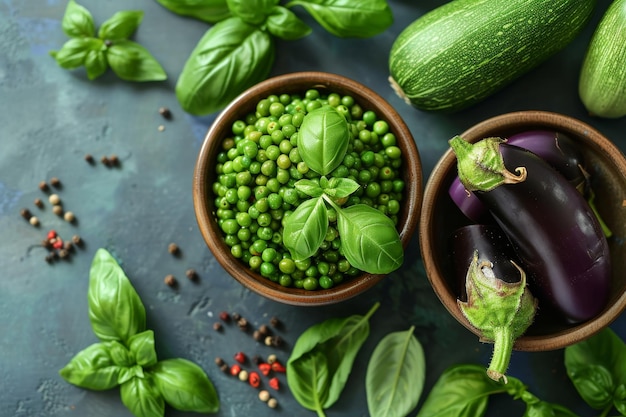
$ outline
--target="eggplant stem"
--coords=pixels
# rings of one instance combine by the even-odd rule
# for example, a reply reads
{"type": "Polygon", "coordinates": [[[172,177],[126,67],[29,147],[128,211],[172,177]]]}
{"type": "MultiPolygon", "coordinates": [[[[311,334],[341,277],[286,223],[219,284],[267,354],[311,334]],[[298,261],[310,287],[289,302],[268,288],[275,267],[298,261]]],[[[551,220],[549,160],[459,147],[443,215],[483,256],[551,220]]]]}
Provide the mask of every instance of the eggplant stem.
{"type": "Polygon", "coordinates": [[[511,172],[506,169],[503,170],[502,174],[504,178],[503,183],[508,184],[513,184],[522,182],[526,180],[527,176],[527,169],[524,167],[515,167],[515,174],[511,172]]]}
{"type": "Polygon", "coordinates": [[[513,349],[514,339],[510,328],[499,328],[494,330],[494,339],[493,354],[486,374],[492,379],[498,382],[502,380],[505,385],[508,381],[505,373],[508,367],[513,349]]]}

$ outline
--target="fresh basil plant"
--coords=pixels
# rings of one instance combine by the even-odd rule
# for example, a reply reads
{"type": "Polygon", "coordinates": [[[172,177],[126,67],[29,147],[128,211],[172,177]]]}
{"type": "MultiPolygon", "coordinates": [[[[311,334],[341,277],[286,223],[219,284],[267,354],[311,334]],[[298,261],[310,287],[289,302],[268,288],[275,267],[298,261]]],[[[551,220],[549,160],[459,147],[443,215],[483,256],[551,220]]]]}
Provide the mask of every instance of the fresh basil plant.
{"type": "Polygon", "coordinates": [[[143,18],[143,11],[119,11],[101,25],[96,36],[94,20],[90,12],[74,0],[69,0],[62,21],[62,28],[65,34],[70,37],[60,50],[49,52],[60,66],[66,69],[75,69],[84,65],[89,80],[97,79],[110,67],[119,78],[129,81],[141,82],[166,80],[167,76],[164,70],[158,62],[145,47],[128,39],[137,29],[143,18]]]}
{"type": "Polygon", "coordinates": [[[377,209],[363,204],[356,204],[345,208],[341,206],[351,194],[358,190],[360,184],[349,178],[327,178],[325,174],[330,174],[342,162],[348,148],[350,137],[349,126],[344,116],[331,106],[323,106],[307,114],[304,118],[297,137],[299,153],[308,167],[322,176],[318,184],[313,180],[302,179],[295,183],[295,189],[312,198],[302,202],[283,222],[283,243],[295,260],[305,259],[315,254],[324,240],[328,229],[329,221],[327,205],[333,208],[337,214],[337,226],[340,239],[342,252],[351,265],[365,272],[377,274],[385,274],[393,271],[401,266],[404,258],[404,250],[397,230],[392,220],[377,209]]]}
{"type": "Polygon", "coordinates": [[[122,403],[137,417],[163,417],[166,403],[179,410],[209,413],[216,413],[219,409],[219,399],[212,383],[201,367],[190,361],[179,358],[158,361],[155,349],[154,332],[146,329],[146,312],[139,296],[119,265],[107,250],[99,248],[94,257],[90,270],[88,295],[89,316],[94,333],[100,340],[76,354],[60,372],[61,376],[70,383],[83,388],[101,391],[119,386],[122,403]]]}

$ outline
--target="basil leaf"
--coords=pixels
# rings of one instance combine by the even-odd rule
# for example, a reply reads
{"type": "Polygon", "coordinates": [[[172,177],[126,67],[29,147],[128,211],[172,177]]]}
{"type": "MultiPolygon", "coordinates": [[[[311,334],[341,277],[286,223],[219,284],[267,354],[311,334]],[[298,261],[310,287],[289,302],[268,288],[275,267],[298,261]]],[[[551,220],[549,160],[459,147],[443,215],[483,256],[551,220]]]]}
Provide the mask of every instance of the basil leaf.
{"type": "Polygon", "coordinates": [[[486,376],[484,367],[473,365],[456,365],[447,369],[439,378],[431,390],[420,410],[416,417],[481,417],[486,413],[489,395],[507,392],[506,385],[497,383],[486,376]]]}
{"type": "Polygon", "coordinates": [[[326,206],[322,197],[315,198],[303,201],[284,221],[283,228],[283,243],[291,253],[293,258],[297,260],[305,259],[313,255],[319,248],[325,237],[328,226],[328,214],[326,206]]]}
{"type": "Polygon", "coordinates": [[[150,81],[160,81],[168,78],[164,70],[158,62],[145,47],[135,42],[128,40],[117,40],[114,44],[107,49],[107,59],[111,68],[119,78],[129,81],[145,82],[150,81]]]}
{"type": "Polygon", "coordinates": [[[210,23],[216,23],[230,16],[230,12],[226,0],[155,0],[169,10],[180,15],[187,16],[210,23]]]}
{"type": "Polygon", "coordinates": [[[151,382],[149,377],[146,378],[134,377],[120,386],[121,399],[123,403],[132,413],[136,417],[163,417],[165,412],[165,403],[163,398],[158,390],[151,382]]]}
{"type": "Polygon", "coordinates": [[[142,366],[151,366],[157,363],[157,355],[155,349],[154,331],[150,330],[145,331],[134,335],[130,338],[128,343],[130,352],[134,358],[134,362],[142,366]]]}
{"type": "Polygon", "coordinates": [[[305,8],[319,24],[332,34],[339,37],[359,37],[363,38],[373,36],[386,30],[393,22],[393,14],[386,0],[372,0],[357,2],[350,0],[293,0],[285,6],[290,7],[299,5],[305,8]]]}
{"type": "Polygon", "coordinates": [[[402,265],[404,256],[404,250],[398,233],[392,220],[375,208],[362,204],[357,204],[338,211],[338,229],[341,240],[341,248],[347,260],[356,268],[374,274],[384,274],[394,271],[402,265]]]}
{"type": "Polygon", "coordinates": [[[294,186],[297,190],[311,197],[318,197],[322,195],[324,191],[316,181],[306,179],[302,179],[295,182],[294,186]]]}
{"type": "Polygon", "coordinates": [[[297,40],[310,34],[312,30],[308,25],[287,8],[280,6],[276,6],[271,9],[270,13],[267,17],[266,23],[268,31],[275,36],[285,40],[297,40]]]}
{"type": "Polygon", "coordinates": [[[90,12],[84,7],[75,2],[75,0],[69,0],[62,20],[62,29],[67,36],[72,37],[93,37],[95,34],[95,27],[93,18],[90,12]]]}
{"type": "Polygon", "coordinates": [[[593,408],[602,409],[612,404],[614,390],[621,384],[626,383],[626,347],[623,342],[610,328],[606,328],[597,334],[586,340],[566,348],[564,362],[569,377],[582,398],[593,408]]]}
{"type": "Polygon", "coordinates": [[[549,403],[544,401],[541,401],[536,403],[528,405],[523,417],[578,417],[578,415],[574,413],[570,410],[560,405],[556,404],[549,403]]]}
{"type": "Polygon", "coordinates": [[[87,54],[84,61],[84,65],[86,69],[87,73],[88,79],[92,80],[100,76],[108,69],[108,65],[105,52],[101,50],[90,50],[87,54]]]}
{"type": "Polygon", "coordinates": [[[61,49],[57,51],[51,51],[50,54],[62,68],[69,69],[74,69],[80,67],[85,63],[89,53],[92,51],[100,50],[104,45],[103,41],[99,39],[83,37],[84,38],[72,38],[65,42],[61,49]]]}
{"type": "Polygon", "coordinates": [[[616,389],[614,395],[614,406],[622,415],[626,416],[626,385],[620,384],[616,389]]]}
{"type": "Polygon", "coordinates": [[[239,17],[231,17],[216,24],[208,30],[191,53],[178,79],[176,87],[176,95],[184,110],[195,115],[205,115],[220,110],[246,89],[266,78],[274,62],[274,44],[270,34],[244,22],[239,17]]]}
{"type": "Polygon", "coordinates": [[[425,358],[422,346],[414,335],[413,325],[409,330],[390,333],[381,340],[376,347],[369,361],[366,376],[366,389],[368,409],[371,417],[403,417],[416,407],[424,387],[425,375],[425,358]]]}
{"type": "Polygon", "coordinates": [[[112,359],[115,364],[122,367],[132,367],[135,363],[129,351],[125,346],[120,343],[116,341],[111,341],[109,342],[105,342],[105,344],[108,348],[112,359]]]}
{"type": "Polygon", "coordinates": [[[107,346],[102,343],[95,343],[76,354],[65,367],[58,372],[67,382],[80,387],[93,390],[108,390],[118,385],[118,379],[122,368],[114,363],[107,346]]]}
{"type": "MultiPolygon", "coordinates": [[[[287,379],[289,387],[297,401],[306,408],[310,409],[311,405],[327,408],[336,402],[344,388],[352,368],[356,356],[369,334],[369,319],[379,306],[377,302],[365,316],[355,315],[344,318],[334,318],[310,327],[300,335],[295,344],[287,364],[287,379]],[[322,356],[326,362],[326,371],[323,368],[322,356]]],[[[320,409],[313,408],[319,414],[320,409]]]]}
{"type": "Polygon", "coordinates": [[[300,156],[309,168],[322,175],[327,175],[341,164],[348,148],[350,136],[350,129],[347,120],[333,106],[325,105],[310,112],[304,117],[298,133],[297,142],[300,156]]]}
{"type": "Polygon", "coordinates": [[[238,17],[243,21],[252,25],[259,25],[263,23],[274,6],[278,4],[280,0],[227,0],[228,7],[232,14],[238,17]]]}
{"type": "Polygon", "coordinates": [[[143,11],[137,11],[121,11],[116,13],[102,24],[99,29],[98,36],[101,39],[114,41],[128,38],[133,34],[140,24],[143,18],[143,11]]]}
{"type": "Polygon", "coordinates": [[[146,322],[145,309],[137,293],[119,265],[107,250],[101,248],[96,251],[90,270],[88,297],[89,307],[89,316],[93,330],[97,337],[103,341],[119,341],[125,344],[134,335],[145,330],[146,322]]]}
{"type": "Polygon", "coordinates": [[[144,378],[144,374],[143,369],[140,365],[134,365],[127,367],[123,367],[120,372],[118,379],[118,384],[122,385],[133,378],[137,377],[140,378],[144,378]]]}
{"type": "Polygon", "coordinates": [[[337,198],[344,198],[349,196],[358,190],[360,186],[357,182],[349,178],[340,178],[334,177],[330,179],[328,186],[324,189],[324,193],[332,197],[337,198]]]}
{"type": "Polygon", "coordinates": [[[219,401],[216,390],[208,377],[203,370],[199,366],[192,362],[184,359],[177,358],[160,361],[152,368],[151,373],[156,386],[167,403],[171,406],[182,411],[191,411],[205,413],[216,413],[219,409],[219,401]]]}

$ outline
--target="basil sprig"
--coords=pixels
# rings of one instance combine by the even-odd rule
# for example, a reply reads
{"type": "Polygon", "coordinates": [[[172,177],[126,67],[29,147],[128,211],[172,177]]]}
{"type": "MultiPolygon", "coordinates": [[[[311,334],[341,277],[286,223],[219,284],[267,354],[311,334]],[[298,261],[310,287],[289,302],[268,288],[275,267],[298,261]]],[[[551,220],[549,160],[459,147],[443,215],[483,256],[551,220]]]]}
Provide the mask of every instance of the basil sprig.
{"type": "Polygon", "coordinates": [[[295,189],[312,198],[302,202],[283,222],[283,243],[294,259],[305,259],[313,256],[323,242],[329,225],[327,204],[337,212],[337,226],[340,239],[342,252],[351,265],[365,272],[376,274],[384,274],[394,271],[402,265],[404,257],[404,250],[397,230],[392,220],[377,209],[363,204],[357,204],[347,207],[341,207],[341,202],[358,190],[360,184],[349,178],[326,178],[343,160],[346,153],[351,135],[347,120],[332,106],[323,106],[307,114],[304,118],[298,134],[297,142],[300,155],[308,167],[322,176],[318,183],[311,180],[303,179],[295,183],[295,189]]]}
{"type": "Polygon", "coordinates": [[[70,37],[60,50],[50,52],[60,66],[66,69],[75,69],[84,65],[89,80],[97,79],[110,67],[117,76],[123,80],[140,82],[149,81],[158,81],[167,79],[167,75],[162,67],[146,48],[135,42],[128,39],[137,29],[143,18],[143,11],[119,11],[101,25],[96,36],[96,31],[93,17],[87,9],[73,0],[69,0],[62,22],[62,28],[66,35],[70,37]]]}
{"type": "Polygon", "coordinates": [[[121,401],[136,417],[163,417],[166,403],[179,410],[209,413],[216,413],[219,409],[219,399],[212,383],[201,367],[190,361],[180,358],[168,359],[159,361],[155,349],[154,332],[146,329],[146,312],[139,296],[119,265],[107,250],[99,248],[94,257],[90,270],[88,297],[89,307],[89,316],[94,333],[101,340],[75,355],[59,373],[67,382],[83,388],[101,391],[120,386],[121,401]]]}
{"type": "Polygon", "coordinates": [[[370,37],[382,32],[393,23],[393,15],[386,0],[297,0],[281,5],[279,0],[160,0],[156,0],[173,12],[216,24],[205,33],[188,58],[177,82],[176,95],[184,110],[193,115],[203,115],[219,111],[246,89],[266,78],[275,63],[274,38],[294,41],[312,33],[312,28],[296,15],[291,9],[300,5],[328,32],[339,37],[370,37]]]}

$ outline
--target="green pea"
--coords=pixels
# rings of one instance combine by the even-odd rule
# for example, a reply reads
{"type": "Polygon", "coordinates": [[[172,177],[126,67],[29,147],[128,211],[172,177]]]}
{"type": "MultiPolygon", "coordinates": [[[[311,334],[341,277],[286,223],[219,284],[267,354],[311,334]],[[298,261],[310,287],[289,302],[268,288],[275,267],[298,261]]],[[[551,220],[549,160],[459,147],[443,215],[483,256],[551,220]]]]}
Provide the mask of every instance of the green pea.
{"type": "Polygon", "coordinates": [[[227,246],[231,247],[235,245],[240,243],[240,241],[235,234],[226,234],[225,238],[224,236],[224,241],[227,246]]]}
{"type": "Polygon", "coordinates": [[[259,145],[262,149],[266,149],[270,146],[273,145],[273,141],[271,136],[266,134],[264,135],[262,135],[259,140],[259,145]]]}
{"type": "Polygon", "coordinates": [[[269,209],[269,203],[266,196],[257,200],[254,205],[256,208],[260,213],[264,213],[268,211],[269,209]]]}
{"type": "Polygon", "coordinates": [[[368,110],[370,111],[365,111],[362,116],[363,117],[363,121],[369,126],[373,126],[377,119],[377,117],[374,111],[368,110]]]}
{"type": "Polygon", "coordinates": [[[250,166],[249,170],[252,175],[256,175],[260,173],[262,163],[258,161],[253,161],[250,166]]]}
{"type": "Polygon", "coordinates": [[[272,263],[266,262],[262,262],[259,269],[262,276],[267,277],[271,277],[276,271],[276,267],[272,263]]]}
{"type": "Polygon", "coordinates": [[[248,171],[244,171],[236,174],[236,178],[235,176],[237,186],[246,186],[252,182],[252,176],[250,172],[248,171]]]}
{"type": "Polygon", "coordinates": [[[380,184],[375,182],[368,183],[365,189],[365,195],[369,198],[376,198],[381,192],[381,188],[380,184]]]}
{"type": "Polygon", "coordinates": [[[268,262],[270,263],[274,261],[278,255],[278,253],[275,248],[269,247],[262,252],[261,256],[264,262],[268,262]]]}
{"type": "Polygon", "coordinates": [[[256,220],[260,227],[267,227],[271,225],[272,217],[269,213],[265,212],[261,212],[256,220]]]}
{"type": "Polygon", "coordinates": [[[288,94],[284,93],[279,96],[279,101],[284,105],[286,105],[291,102],[291,96],[288,94]]]}
{"type": "Polygon", "coordinates": [[[281,259],[278,266],[279,266],[280,271],[286,274],[292,274],[296,269],[296,265],[295,263],[292,259],[286,258],[282,259],[281,259]]]}
{"type": "Polygon", "coordinates": [[[328,274],[330,269],[330,265],[326,262],[318,262],[317,267],[318,271],[320,275],[326,275],[328,274]]]}
{"type": "Polygon", "coordinates": [[[285,109],[285,108],[284,104],[279,101],[275,102],[270,105],[268,110],[270,115],[279,117],[280,116],[284,113],[285,109]]]}
{"type": "Polygon", "coordinates": [[[261,173],[266,176],[271,177],[275,176],[277,167],[275,161],[273,160],[267,160],[262,164],[261,169],[261,173]]]}
{"type": "MultiPolygon", "coordinates": [[[[276,178],[269,178],[266,184],[267,189],[272,193],[277,193],[281,186],[281,182],[276,178]]],[[[278,171],[277,174],[278,176],[278,171]]]]}
{"type": "Polygon", "coordinates": [[[281,274],[278,281],[281,286],[286,287],[291,287],[293,282],[293,281],[290,275],[286,274],[281,274]]]}
{"type": "Polygon", "coordinates": [[[316,89],[310,89],[305,92],[305,99],[311,100],[315,100],[319,98],[320,96],[320,94],[318,90],[316,89]]]}
{"type": "Polygon", "coordinates": [[[316,278],[312,277],[308,277],[304,279],[303,284],[303,288],[306,290],[313,290],[317,289],[318,285],[318,281],[316,278]]]}
{"type": "Polygon", "coordinates": [[[386,166],[386,167],[381,168],[379,172],[379,178],[380,178],[384,180],[392,180],[395,176],[395,171],[390,167],[386,166]]]}
{"type": "Polygon", "coordinates": [[[241,200],[248,200],[251,196],[252,192],[251,188],[247,185],[240,185],[237,189],[237,195],[240,201],[241,200]]]}
{"type": "Polygon", "coordinates": [[[252,245],[250,249],[250,253],[254,255],[261,255],[261,254],[267,247],[267,242],[263,240],[255,240],[252,245]]]}
{"type": "Polygon", "coordinates": [[[232,219],[225,219],[221,226],[222,231],[227,234],[231,234],[236,233],[236,232],[239,227],[236,220],[232,219]]]}
{"type": "Polygon", "coordinates": [[[282,130],[275,130],[270,134],[273,144],[277,145],[281,143],[285,138],[285,136],[282,130]]]}
{"type": "Polygon", "coordinates": [[[236,214],[236,220],[240,227],[248,227],[250,226],[252,222],[252,218],[250,216],[247,212],[240,212],[236,214]]]}
{"type": "Polygon", "coordinates": [[[400,204],[398,200],[392,199],[388,201],[387,205],[389,214],[398,214],[400,210],[400,204]]]}
{"type": "Polygon", "coordinates": [[[297,129],[293,124],[289,124],[282,126],[281,130],[285,138],[291,138],[295,133],[297,129]]]}
{"type": "Polygon", "coordinates": [[[296,288],[301,289],[304,287],[304,280],[302,279],[295,279],[293,282],[293,286],[296,288]]]}
{"type": "Polygon", "coordinates": [[[371,172],[368,170],[363,170],[359,172],[359,174],[358,179],[359,177],[359,182],[364,183],[368,183],[371,181],[372,177],[371,172]]]}
{"type": "Polygon", "coordinates": [[[301,271],[305,271],[309,268],[311,264],[311,259],[309,258],[305,258],[307,259],[300,260],[296,260],[294,261],[297,269],[301,271]]]}
{"type": "Polygon", "coordinates": [[[341,98],[339,94],[335,93],[330,93],[327,98],[329,106],[336,107],[341,104],[341,98]]]}
{"type": "Polygon", "coordinates": [[[281,127],[283,127],[287,125],[291,125],[293,116],[290,114],[287,113],[280,116],[278,122],[279,123],[281,127]]]}
{"type": "Polygon", "coordinates": [[[239,135],[243,134],[246,124],[243,120],[236,120],[233,124],[231,129],[233,134],[238,135],[239,135]]]}
{"type": "Polygon", "coordinates": [[[348,95],[341,97],[341,104],[349,108],[353,106],[355,102],[353,97],[348,95]]]}
{"type": "Polygon", "coordinates": [[[237,237],[240,241],[245,242],[247,242],[251,240],[252,234],[249,228],[242,228],[237,231],[237,237]]]}
{"type": "Polygon", "coordinates": [[[398,159],[401,157],[401,151],[399,147],[395,146],[390,146],[385,148],[385,153],[389,158],[393,160],[398,159]]]}
{"type": "Polygon", "coordinates": [[[257,231],[257,235],[260,239],[268,241],[272,239],[273,235],[273,230],[269,227],[260,227],[257,231]]]}
{"type": "Polygon", "coordinates": [[[324,289],[329,289],[333,287],[334,283],[333,279],[329,276],[328,275],[324,275],[319,278],[319,285],[324,289]]]}
{"type": "Polygon", "coordinates": [[[360,119],[363,115],[363,110],[361,106],[357,103],[356,103],[350,107],[350,113],[353,119],[360,119]]]}
{"type": "Polygon", "coordinates": [[[270,208],[275,210],[281,208],[283,203],[283,198],[277,193],[273,193],[268,196],[268,203],[270,208]]]}
{"type": "Polygon", "coordinates": [[[292,117],[292,125],[297,128],[301,125],[305,115],[304,113],[295,113],[292,117]]]}

